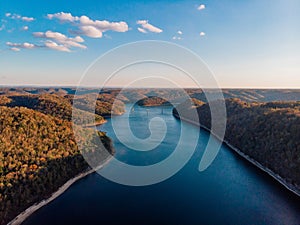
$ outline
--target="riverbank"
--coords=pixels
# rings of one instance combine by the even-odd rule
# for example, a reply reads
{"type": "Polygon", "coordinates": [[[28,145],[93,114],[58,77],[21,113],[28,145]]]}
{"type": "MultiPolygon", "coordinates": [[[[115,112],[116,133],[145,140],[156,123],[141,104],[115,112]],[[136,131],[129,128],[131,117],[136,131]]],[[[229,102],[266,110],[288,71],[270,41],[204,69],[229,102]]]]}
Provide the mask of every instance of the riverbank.
{"type": "Polygon", "coordinates": [[[269,175],[273,178],[283,186],[290,191],[300,197],[300,187],[298,187],[288,182],[283,178],[282,177],[260,163],[242,152],[241,150],[233,146],[227,141],[222,139],[212,132],[208,127],[201,125],[201,124],[186,118],[181,118],[177,115],[173,113],[173,116],[183,121],[196,125],[210,133],[217,139],[222,142],[228,147],[240,156],[260,169],[269,175]]]}
{"type": "Polygon", "coordinates": [[[101,165],[94,169],[89,169],[86,171],[79,174],[75,177],[69,180],[56,191],[47,199],[45,199],[38,203],[36,203],[28,208],[22,212],[7,224],[8,225],[18,225],[25,221],[27,218],[39,209],[51,202],[61,195],[73,184],[77,181],[87,176],[100,169],[109,163],[112,157],[110,157],[101,165]]]}
{"type": "Polygon", "coordinates": [[[90,124],[85,125],[84,127],[88,128],[95,127],[105,124],[107,121],[108,120],[102,120],[104,121],[97,122],[90,124]]]}
{"type": "Polygon", "coordinates": [[[172,104],[168,103],[166,104],[141,104],[138,106],[147,107],[145,108],[149,107],[147,108],[154,107],[165,107],[174,106],[172,104]]]}
{"type": "Polygon", "coordinates": [[[87,124],[83,127],[89,128],[96,127],[104,124],[107,123],[107,118],[110,118],[114,116],[120,116],[124,114],[124,112],[120,113],[116,114],[118,113],[116,113],[109,116],[103,116],[104,120],[101,120],[101,121],[89,124],[87,124]]]}

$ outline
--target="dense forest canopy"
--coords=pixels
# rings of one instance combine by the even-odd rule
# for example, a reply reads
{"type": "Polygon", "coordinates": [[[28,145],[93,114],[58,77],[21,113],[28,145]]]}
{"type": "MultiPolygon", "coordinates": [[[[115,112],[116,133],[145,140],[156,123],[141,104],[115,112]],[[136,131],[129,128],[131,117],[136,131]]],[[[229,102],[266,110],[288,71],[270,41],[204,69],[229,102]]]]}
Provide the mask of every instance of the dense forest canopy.
{"type": "Polygon", "coordinates": [[[143,106],[149,107],[154,106],[168,106],[172,104],[167,100],[163,98],[155,96],[149,96],[151,97],[147,97],[142,99],[137,102],[138,105],[143,106]]]}
{"type": "Polygon", "coordinates": [[[94,112],[97,115],[104,116],[109,116],[120,115],[124,113],[125,111],[125,106],[123,102],[117,99],[112,95],[111,94],[110,99],[107,95],[106,97],[101,94],[88,94],[80,96],[76,96],[76,103],[75,107],[82,110],[90,112],[94,112]]]}
{"type": "MultiPolygon", "coordinates": [[[[78,144],[79,144],[91,155],[96,143],[96,138],[100,138],[101,140],[111,153],[113,152],[110,139],[102,132],[97,132],[91,128],[83,130],[82,128],[72,126],[72,106],[70,98],[55,94],[26,94],[0,95],[0,202],[0,224],[5,224],[19,213],[34,203],[42,200],[48,197],[68,180],[80,173],[88,169],[88,165],[82,157],[78,144]],[[72,129],[76,129],[82,139],[79,143],[77,143],[72,129]]],[[[95,114],[95,122],[104,121],[103,116],[95,114]]],[[[106,151],[100,154],[103,161],[110,156],[106,151]]],[[[85,115],[87,112],[76,110],[76,112],[85,115]]],[[[88,123],[91,121],[84,121],[88,123]]]]}

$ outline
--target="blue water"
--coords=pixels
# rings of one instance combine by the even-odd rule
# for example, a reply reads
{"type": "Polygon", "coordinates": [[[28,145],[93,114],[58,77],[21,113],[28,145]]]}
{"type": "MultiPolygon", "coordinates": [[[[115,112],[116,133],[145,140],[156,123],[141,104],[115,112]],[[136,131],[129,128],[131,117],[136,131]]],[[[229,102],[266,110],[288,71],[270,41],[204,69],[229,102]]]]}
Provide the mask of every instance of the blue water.
{"type": "MultiPolygon", "coordinates": [[[[174,176],[160,183],[148,186],[136,187],[120,185],[112,182],[94,173],[76,182],[66,192],[49,204],[39,210],[27,219],[24,224],[40,225],[55,224],[68,224],[77,225],[90,224],[137,224],[141,225],[156,224],[269,224],[300,224],[300,199],[288,191],[267,175],[235,154],[227,147],[223,145],[217,157],[211,166],[203,172],[198,171],[199,162],[207,143],[209,136],[207,132],[201,131],[195,153],[187,164],[174,176]]],[[[148,116],[144,107],[136,107],[135,111],[131,113],[130,122],[132,131],[138,138],[147,138],[150,133],[147,124],[152,117],[159,116],[165,120],[168,128],[166,137],[158,147],[148,152],[140,152],[129,149],[117,140],[112,128],[110,120],[100,128],[113,138],[116,151],[115,157],[122,161],[135,165],[150,165],[166,158],[172,153],[179,139],[181,126],[192,133],[197,131],[198,127],[180,121],[174,118],[171,113],[171,108],[164,108],[163,113],[160,107],[148,109],[148,116]]],[[[126,116],[120,116],[114,119],[121,124],[126,116]]],[[[183,146],[187,149],[192,147],[188,140],[183,146]]],[[[157,132],[161,130],[158,125],[157,132]]]]}

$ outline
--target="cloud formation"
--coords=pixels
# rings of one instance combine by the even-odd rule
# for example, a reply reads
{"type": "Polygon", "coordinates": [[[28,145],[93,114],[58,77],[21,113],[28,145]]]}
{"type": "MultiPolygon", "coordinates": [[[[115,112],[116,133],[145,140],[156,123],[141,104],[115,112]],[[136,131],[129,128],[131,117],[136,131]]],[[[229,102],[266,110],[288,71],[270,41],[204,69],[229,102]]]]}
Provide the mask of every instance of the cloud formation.
{"type": "Polygon", "coordinates": [[[57,44],[57,43],[51,40],[46,40],[43,45],[38,45],[25,42],[23,43],[18,43],[6,42],[6,45],[9,46],[11,51],[18,52],[22,49],[29,49],[42,48],[46,48],[58,51],[67,52],[71,52],[71,50],[67,47],[61,44],[57,44]]]}
{"type": "Polygon", "coordinates": [[[50,31],[46,31],[48,32],[34,32],[33,35],[34,37],[41,38],[51,39],[53,40],[49,45],[49,42],[47,47],[51,46],[51,49],[54,45],[55,47],[56,48],[52,48],[57,50],[57,46],[60,46],[58,45],[56,46],[52,43],[58,43],[65,47],[65,48],[69,49],[70,47],[74,47],[84,49],[88,48],[84,45],[79,43],[83,43],[84,41],[84,39],[79,36],[77,36],[73,38],[68,37],[62,33],[50,31]]]}
{"type": "MultiPolygon", "coordinates": [[[[143,30],[146,31],[157,33],[159,33],[163,32],[163,30],[150,24],[148,21],[149,20],[138,20],[137,23],[139,25],[141,25],[143,30]]],[[[141,32],[140,29],[139,31],[141,32]]]]}
{"type": "Polygon", "coordinates": [[[35,20],[33,17],[23,17],[21,18],[23,21],[30,22],[31,22],[35,20]]]}
{"type": "Polygon", "coordinates": [[[12,47],[24,48],[29,49],[36,47],[34,44],[28,43],[26,42],[22,43],[18,43],[6,42],[6,45],[12,47]]]}
{"type": "Polygon", "coordinates": [[[84,35],[93,38],[99,38],[103,37],[103,32],[110,31],[120,32],[124,32],[128,31],[128,27],[127,23],[123,21],[117,22],[110,22],[106,20],[93,20],[88,17],[84,15],[80,16],[81,17],[75,16],[74,17],[71,13],[59,12],[61,13],[49,14],[47,16],[48,19],[57,19],[61,22],[67,22],[72,24],[73,25],[78,27],[78,30],[72,31],[72,33],[75,33],[79,35],[84,35]]]}
{"type": "Polygon", "coordinates": [[[79,17],[75,17],[71,15],[73,14],[69,13],[59,12],[61,13],[49,14],[46,16],[48,17],[46,18],[51,19],[55,18],[61,21],[62,22],[73,22],[79,20],[79,17]]]}
{"type": "Polygon", "coordinates": [[[202,4],[200,5],[199,5],[197,9],[200,11],[205,9],[207,7],[203,4],[202,4]]]}
{"type": "Polygon", "coordinates": [[[75,34],[85,35],[85,36],[93,38],[102,38],[103,34],[103,32],[102,31],[98,29],[93,26],[82,26],[81,28],[80,26],[80,31],[71,31],[75,34]]]}
{"type": "Polygon", "coordinates": [[[9,18],[14,19],[21,20],[27,22],[31,22],[35,20],[33,17],[22,16],[18,14],[6,13],[5,12],[5,16],[9,18]]]}
{"type": "Polygon", "coordinates": [[[9,49],[16,52],[20,51],[20,49],[16,47],[12,47],[12,48],[9,49]]]}
{"type": "Polygon", "coordinates": [[[24,31],[26,31],[30,28],[27,26],[23,26],[21,30],[24,31]]]}
{"type": "Polygon", "coordinates": [[[137,30],[142,33],[147,33],[147,31],[145,29],[138,27],[137,30]]]}
{"type": "Polygon", "coordinates": [[[180,40],[183,39],[179,36],[174,36],[173,35],[172,40],[180,40]]]}
{"type": "Polygon", "coordinates": [[[6,42],[6,45],[10,47],[11,47],[10,50],[15,51],[20,51],[22,49],[32,49],[38,47],[37,45],[25,42],[23,43],[18,43],[6,42]]]}
{"type": "Polygon", "coordinates": [[[201,36],[205,36],[207,34],[204,32],[200,32],[199,36],[200,35],[201,36]]]}
{"type": "Polygon", "coordinates": [[[16,43],[8,42],[5,44],[11,48],[9,49],[16,52],[21,50],[22,49],[26,49],[45,48],[63,52],[71,52],[71,48],[74,47],[84,49],[88,48],[84,45],[80,43],[84,42],[84,40],[79,36],[72,38],[65,36],[65,35],[58,32],[46,31],[48,32],[37,32],[33,33],[33,36],[39,38],[43,38],[47,39],[43,44],[39,45],[28,43],[27,42],[21,43],[16,43]]]}
{"type": "Polygon", "coordinates": [[[183,38],[182,39],[183,32],[179,30],[176,32],[176,35],[172,37],[172,40],[182,40],[183,38]]]}
{"type": "Polygon", "coordinates": [[[58,51],[67,52],[71,52],[71,50],[67,47],[63,45],[60,45],[50,40],[49,40],[45,42],[45,47],[58,51]]]}

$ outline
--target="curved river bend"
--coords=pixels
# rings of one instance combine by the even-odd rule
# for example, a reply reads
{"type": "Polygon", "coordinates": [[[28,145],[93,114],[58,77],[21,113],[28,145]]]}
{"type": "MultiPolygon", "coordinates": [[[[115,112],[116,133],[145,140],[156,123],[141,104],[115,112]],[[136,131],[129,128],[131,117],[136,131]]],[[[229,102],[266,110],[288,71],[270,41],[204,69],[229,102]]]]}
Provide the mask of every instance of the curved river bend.
{"type": "MultiPolygon", "coordinates": [[[[198,172],[198,166],[210,134],[201,130],[197,148],[193,156],[183,169],[166,181],[153,185],[141,187],[126,186],[110,182],[96,173],[90,175],[76,182],[62,195],[30,216],[23,224],[30,225],[70,224],[74,225],[91,224],[128,224],[132,225],[165,224],[247,224],[300,224],[300,200],[296,195],[292,194],[263,172],[241,158],[227,147],[223,145],[217,157],[211,166],[203,172],[198,172]]],[[[159,116],[166,121],[168,129],[164,141],[154,150],[147,152],[139,152],[128,149],[118,141],[113,131],[110,120],[101,127],[113,139],[117,158],[125,162],[136,165],[149,165],[164,159],[174,150],[180,135],[180,126],[185,126],[191,132],[197,132],[198,127],[179,121],[172,116],[171,108],[163,108],[159,107],[146,109],[142,107],[136,106],[135,111],[131,113],[130,122],[132,131],[140,138],[145,138],[149,135],[148,124],[149,117],[159,116]]],[[[120,116],[115,118],[121,124],[125,117],[120,116]]],[[[191,147],[187,140],[185,148],[191,147]]],[[[161,127],[153,127],[159,132],[161,127]]]]}

